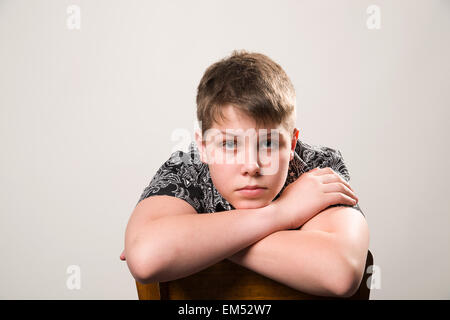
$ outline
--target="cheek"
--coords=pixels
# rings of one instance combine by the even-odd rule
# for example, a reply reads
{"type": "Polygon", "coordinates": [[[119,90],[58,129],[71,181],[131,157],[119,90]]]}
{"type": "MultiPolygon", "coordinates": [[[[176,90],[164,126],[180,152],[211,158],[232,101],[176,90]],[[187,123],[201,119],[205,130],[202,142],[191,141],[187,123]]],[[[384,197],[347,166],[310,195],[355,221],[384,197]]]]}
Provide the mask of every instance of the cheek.
{"type": "Polygon", "coordinates": [[[290,162],[290,153],[283,152],[279,157],[278,160],[279,161],[278,165],[278,169],[274,175],[272,175],[268,176],[271,182],[274,187],[276,186],[278,187],[283,185],[286,180],[290,162]]]}
{"type": "Polygon", "coordinates": [[[282,167],[284,168],[289,166],[291,153],[291,149],[287,148],[283,148],[282,150],[281,148],[279,155],[280,167],[282,167]]]}
{"type": "Polygon", "coordinates": [[[289,167],[290,161],[290,152],[286,153],[283,153],[280,157],[280,168],[283,170],[289,167]]]}
{"type": "Polygon", "coordinates": [[[239,171],[237,166],[227,165],[216,164],[214,165],[209,165],[211,178],[212,178],[213,182],[217,189],[227,190],[230,185],[232,186],[234,178],[238,173],[239,171]]]}
{"type": "Polygon", "coordinates": [[[273,154],[266,157],[260,157],[261,163],[261,167],[263,175],[270,176],[272,181],[277,179],[272,176],[281,177],[289,167],[290,159],[290,150],[282,149],[277,154],[273,154]]]}

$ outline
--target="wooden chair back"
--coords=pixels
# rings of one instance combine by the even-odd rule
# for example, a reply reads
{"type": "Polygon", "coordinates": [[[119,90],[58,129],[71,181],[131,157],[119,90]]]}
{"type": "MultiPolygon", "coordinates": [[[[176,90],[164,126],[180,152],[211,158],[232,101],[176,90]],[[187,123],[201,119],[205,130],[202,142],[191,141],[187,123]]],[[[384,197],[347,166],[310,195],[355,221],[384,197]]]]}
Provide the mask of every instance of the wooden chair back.
{"type": "Polygon", "coordinates": [[[370,275],[366,272],[368,266],[373,265],[373,257],[369,249],[367,256],[363,278],[357,292],[352,296],[348,298],[338,298],[318,296],[312,295],[298,291],[230,261],[226,259],[197,273],[184,278],[166,282],[143,284],[136,281],[139,300],[256,300],[342,300],[369,300],[370,290],[367,285],[367,280],[370,275]]]}

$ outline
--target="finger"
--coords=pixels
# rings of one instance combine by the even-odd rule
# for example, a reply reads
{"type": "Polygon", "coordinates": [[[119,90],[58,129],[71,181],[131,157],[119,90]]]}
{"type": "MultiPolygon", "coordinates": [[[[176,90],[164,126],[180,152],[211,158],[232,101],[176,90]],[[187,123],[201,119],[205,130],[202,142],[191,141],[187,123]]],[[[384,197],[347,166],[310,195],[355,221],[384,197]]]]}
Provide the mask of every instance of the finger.
{"type": "Polygon", "coordinates": [[[312,169],[308,172],[310,172],[314,175],[321,175],[327,173],[324,170],[325,168],[316,167],[312,169]]]}
{"type": "Polygon", "coordinates": [[[357,204],[357,201],[354,199],[343,193],[337,192],[335,193],[326,193],[326,194],[329,199],[329,203],[330,205],[339,204],[349,205],[353,206],[357,204]]]}
{"type": "Polygon", "coordinates": [[[355,193],[346,186],[346,185],[339,182],[331,182],[333,183],[328,183],[323,185],[323,192],[326,193],[342,193],[354,199],[358,202],[359,200],[355,193]]]}
{"type": "Polygon", "coordinates": [[[333,182],[339,182],[343,184],[348,187],[348,188],[354,192],[349,183],[337,173],[333,171],[333,173],[325,174],[321,175],[321,182],[325,184],[327,184],[333,182]]]}
{"type": "Polygon", "coordinates": [[[313,171],[315,175],[319,176],[329,174],[337,174],[333,169],[329,167],[325,167],[321,168],[319,167],[317,167],[310,171],[313,171]]]}

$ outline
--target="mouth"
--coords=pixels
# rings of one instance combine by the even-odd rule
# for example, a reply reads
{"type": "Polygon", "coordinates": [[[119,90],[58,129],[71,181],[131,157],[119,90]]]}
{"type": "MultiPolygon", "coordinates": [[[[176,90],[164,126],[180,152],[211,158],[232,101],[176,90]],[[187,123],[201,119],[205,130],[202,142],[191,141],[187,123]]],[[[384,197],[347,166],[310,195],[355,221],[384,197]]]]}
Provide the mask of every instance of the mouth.
{"type": "Polygon", "coordinates": [[[246,197],[257,197],[263,194],[267,188],[255,186],[248,186],[237,190],[240,194],[246,197]]]}
{"type": "Polygon", "coordinates": [[[244,187],[237,190],[250,190],[261,189],[265,189],[267,188],[257,185],[248,185],[244,187]]]}

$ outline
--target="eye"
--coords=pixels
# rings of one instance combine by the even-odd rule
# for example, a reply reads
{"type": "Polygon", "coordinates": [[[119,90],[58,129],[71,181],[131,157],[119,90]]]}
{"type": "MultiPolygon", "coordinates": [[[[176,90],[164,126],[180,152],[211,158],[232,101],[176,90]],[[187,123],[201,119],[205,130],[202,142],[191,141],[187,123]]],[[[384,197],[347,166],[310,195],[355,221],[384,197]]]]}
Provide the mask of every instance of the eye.
{"type": "Polygon", "coordinates": [[[235,145],[235,141],[231,140],[226,140],[228,141],[224,141],[222,144],[223,147],[229,146],[231,148],[225,148],[228,149],[232,149],[234,148],[236,144],[235,145]]]}
{"type": "Polygon", "coordinates": [[[273,140],[267,140],[262,143],[263,147],[274,148],[272,147],[277,147],[278,145],[277,141],[273,140]]]}

